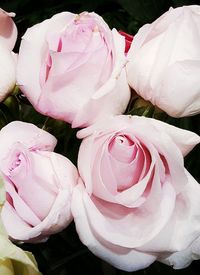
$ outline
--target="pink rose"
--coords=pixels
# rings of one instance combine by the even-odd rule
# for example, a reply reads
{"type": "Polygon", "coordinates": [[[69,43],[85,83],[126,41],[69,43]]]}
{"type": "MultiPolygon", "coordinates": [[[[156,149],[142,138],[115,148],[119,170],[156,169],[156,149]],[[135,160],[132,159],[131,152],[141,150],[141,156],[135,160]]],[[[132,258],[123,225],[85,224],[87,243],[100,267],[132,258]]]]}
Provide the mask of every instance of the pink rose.
{"type": "Polygon", "coordinates": [[[7,13],[7,12],[0,8],[0,43],[3,43],[6,47],[7,48],[12,51],[14,47],[17,37],[17,29],[15,24],[12,19],[15,15],[15,13],[7,13]]]}
{"type": "Polygon", "coordinates": [[[0,101],[2,101],[13,88],[15,84],[16,78],[16,74],[15,70],[16,64],[15,58],[12,53],[17,37],[17,30],[16,26],[11,18],[16,15],[13,13],[8,13],[1,9],[0,10],[0,101]]]}
{"type": "Polygon", "coordinates": [[[120,114],[126,109],[130,96],[130,91],[128,86],[124,67],[126,60],[124,53],[125,47],[125,39],[114,29],[111,31],[108,26],[100,16],[94,13],[83,12],[79,15],[67,12],[63,12],[55,15],[51,18],[40,23],[27,30],[22,40],[19,53],[17,80],[20,87],[23,92],[34,106],[36,110],[46,115],[72,123],[72,127],[84,127],[107,115],[120,114]]]}
{"type": "Polygon", "coordinates": [[[49,235],[60,231],[64,228],[71,222],[72,218],[70,207],[71,201],[71,194],[74,186],[77,180],[77,171],[74,165],[66,158],[61,155],[52,152],[56,144],[56,139],[50,134],[38,128],[32,124],[24,123],[26,122],[14,121],[3,128],[0,132],[0,170],[5,183],[6,195],[6,201],[2,210],[2,220],[9,236],[13,239],[28,242],[38,242],[47,239],[49,235]]]}
{"type": "MultiPolygon", "coordinates": [[[[193,177],[185,170],[183,158],[200,140],[199,136],[191,132],[177,128],[160,121],[144,117],[118,116],[109,120],[80,131],[78,137],[83,138],[78,157],[78,164],[80,175],[79,183],[74,190],[72,200],[72,212],[80,239],[94,254],[102,258],[118,268],[129,271],[133,271],[147,267],[156,260],[168,263],[178,262],[175,252],[187,249],[193,241],[200,236],[200,187],[193,177]],[[169,262],[169,254],[173,258],[169,262]]],[[[185,267],[186,261],[179,261],[179,268],[185,267]]],[[[189,258],[194,257],[193,253],[189,253],[189,258]]],[[[200,258],[200,252],[197,257],[200,258]]]]}
{"type": "Polygon", "coordinates": [[[180,117],[194,115],[200,112],[200,35],[200,6],[185,6],[174,9],[172,8],[151,24],[144,25],[134,37],[134,40],[128,53],[127,73],[129,85],[140,95],[145,99],[150,101],[170,115],[174,117],[180,117]]]}

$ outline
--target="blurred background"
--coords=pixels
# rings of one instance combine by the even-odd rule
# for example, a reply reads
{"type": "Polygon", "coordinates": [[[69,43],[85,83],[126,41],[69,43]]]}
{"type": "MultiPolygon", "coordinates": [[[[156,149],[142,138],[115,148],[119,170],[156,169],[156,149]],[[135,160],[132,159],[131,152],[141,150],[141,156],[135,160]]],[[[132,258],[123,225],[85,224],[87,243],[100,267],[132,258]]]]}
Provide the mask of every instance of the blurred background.
{"type": "MultiPolygon", "coordinates": [[[[90,0],[69,0],[63,1],[55,0],[41,1],[21,0],[6,0],[8,1],[1,1],[0,7],[8,11],[17,13],[14,20],[18,28],[19,35],[14,51],[18,52],[21,37],[25,32],[27,28],[46,19],[57,13],[64,11],[69,11],[75,13],[79,13],[83,11],[94,11],[103,17],[110,27],[127,32],[134,35],[142,25],[152,22],[171,7],[176,7],[186,5],[198,4],[198,1],[184,0],[90,0]]],[[[118,270],[96,257],[85,247],[80,242],[75,230],[73,222],[67,229],[62,232],[51,237],[46,243],[33,245],[27,244],[22,245],[22,248],[33,252],[35,256],[41,271],[45,275],[98,275],[121,275],[130,274],[139,275],[174,274],[178,275],[199,274],[200,266],[200,261],[194,261],[188,268],[181,270],[174,270],[170,267],[164,265],[157,262],[153,264],[147,269],[132,273],[125,272],[118,270]]],[[[186,159],[185,164],[187,168],[200,183],[200,173],[199,169],[200,157],[200,146],[197,146],[189,155],[186,159]]],[[[169,122],[185,129],[189,129],[200,134],[200,115],[190,118],[184,118],[180,120],[172,119],[169,122]]],[[[78,149],[75,139],[75,133],[72,133],[69,141],[68,139],[68,147],[74,152],[75,144],[78,149]]],[[[68,157],[74,160],[77,156],[71,155],[68,151],[68,157]]],[[[27,117],[31,118],[29,109],[27,117]]],[[[37,119],[35,115],[34,119],[37,119]]]]}

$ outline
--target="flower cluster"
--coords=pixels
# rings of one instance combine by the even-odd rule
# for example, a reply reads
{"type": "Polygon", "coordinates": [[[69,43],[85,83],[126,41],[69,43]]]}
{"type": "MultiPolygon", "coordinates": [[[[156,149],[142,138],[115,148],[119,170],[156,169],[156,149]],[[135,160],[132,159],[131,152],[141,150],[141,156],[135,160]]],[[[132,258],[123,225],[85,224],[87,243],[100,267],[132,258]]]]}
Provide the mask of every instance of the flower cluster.
{"type": "MultiPolygon", "coordinates": [[[[77,139],[82,139],[75,164],[63,153],[58,150],[59,140],[43,126],[26,122],[22,119],[12,121],[0,129],[0,173],[1,177],[0,200],[1,211],[0,238],[0,274],[14,274],[23,268],[20,274],[39,274],[33,255],[24,252],[13,244],[25,242],[34,243],[45,242],[50,236],[63,230],[74,220],[77,232],[81,241],[97,256],[108,262],[117,268],[128,271],[134,271],[148,267],[156,260],[178,269],[188,266],[193,260],[200,259],[200,186],[184,166],[184,158],[200,141],[200,137],[194,132],[179,128],[160,120],[163,114],[178,118],[200,114],[200,41],[199,37],[200,15],[200,6],[186,6],[171,9],[151,24],[144,25],[134,36],[115,29],[111,30],[102,17],[93,12],[85,12],[78,14],[63,12],[29,28],[22,38],[18,54],[12,53],[17,37],[17,29],[12,18],[14,14],[0,10],[0,100],[4,102],[9,99],[9,94],[22,95],[45,120],[54,119],[59,125],[61,121],[70,128],[77,128],[77,139]]],[[[58,132],[64,128],[58,128],[58,132]]]]}

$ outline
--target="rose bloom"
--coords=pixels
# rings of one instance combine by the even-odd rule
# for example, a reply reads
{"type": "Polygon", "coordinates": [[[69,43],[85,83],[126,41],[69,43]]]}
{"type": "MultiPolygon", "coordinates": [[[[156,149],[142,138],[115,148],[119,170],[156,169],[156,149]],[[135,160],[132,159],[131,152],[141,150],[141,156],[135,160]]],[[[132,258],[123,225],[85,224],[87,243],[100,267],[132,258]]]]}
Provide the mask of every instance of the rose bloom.
{"type": "MultiPolygon", "coordinates": [[[[186,266],[195,258],[200,258],[200,252],[196,255],[197,249],[192,246],[200,235],[200,186],[184,167],[183,157],[200,141],[200,137],[192,132],[180,129],[160,121],[144,117],[130,116],[116,116],[116,117],[80,131],[78,137],[84,138],[81,144],[78,159],[78,164],[80,175],[79,183],[74,190],[72,200],[72,209],[77,231],[82,242],[95,254],[116,267],[128,271],[133,271],[147,267],[156,260],[172,265],[176,268],[182,268],[186,266]],[[177,255],[177,250],[182,256],[177,255]]],[[[198,243],[200,248],[200,240],[198,243]]]]}
{"type": "Polygon", "coordinates": [[[62,12],[43,22],[28,29],[22,39],[19,54],[17,74],[17,81],[21,89],[33,105],[37,111],[52,117],[63,120],[72,124],[72,127],[84,127],[105,116],[116,114],[120,114],[126,109],[130,96],[130,91],[127,83],[125,69],[124,67],[126,62],[125,52],[125,39],[114,29],[111,31],[108,26],[101,17],[93,12],[92,13],[84,12],[79,15],[67,12],[62,12]]]}
{"type": "Polygon", "coordinates": [[[15,84],[16,78],[16,63],[15,58],[12,52],[13,49],[17,38],[17,29],[12,19],[15,15],[14,13],[8,13],[2,9],[0,9],[0,101],[2,101],[13,88],[15,84]]]}
{"type": "Polygon", "coordinates": [[[171,116],[176,117],[180,117],[194,115],[200,112],[200,34],[200,6],[185,6],[174,9],[172,8],[151,24],[147,24],[142,27],[134,37],[134,40],[128,53],[127,75],[130,86],[140,95],[145,99],[149,101],[163,110],[171,116]]]}
{"type": "Polygon", "coordinates": [[[6,201],[2,209],[1,217],[6,230],[8,234],[12,239],[27,242],[37,242],[46,240],[49,235],[60,231],[64,228],[71,222],[72,218],[70,207],[72,190],[76,183],[77,179],[77,169],[68,159],[61,155],[52,152],[56,144],[56,139],[50,134],[32,124],[16,121],[5,126],[0,132],[0,170],[5,184],[6,196],[6,201]]]}

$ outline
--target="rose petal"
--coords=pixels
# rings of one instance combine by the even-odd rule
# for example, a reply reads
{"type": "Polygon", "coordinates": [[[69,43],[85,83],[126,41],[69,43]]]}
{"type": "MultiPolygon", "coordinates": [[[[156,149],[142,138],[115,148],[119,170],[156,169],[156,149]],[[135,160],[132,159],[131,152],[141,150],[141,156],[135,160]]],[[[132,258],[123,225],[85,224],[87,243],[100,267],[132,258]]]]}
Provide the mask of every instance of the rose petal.
{"type": "Polygon", "coordinates": [[[155,251],[166,252],[181,251],[185,249],[199,236],[200,228],[200,216],[197,210],[200,206],[200,202],[199,198],[200,194],[200,186],[190,174],[186,170],[186,174],[188,179],[188,183],[181,192],[176,199],[175,208],[171,217],[166,225],[161,232],[157,235],[155,239],[145,245],[140,251],[144,251],[155,252],[155,251]]]}
{"type": "Polygon", "coordinates": [[[9,148],[13,145],[18,143],[18,142],[22,143],[30,149],[34,151],[35,150],[43,150],[52,151],[56,145],[56,140],[54,136],[30,123],[27,123],[19,121],[13,121],[1,129],[0,136],[0,150],[1,154],[0,158],[2,159],[8,154],[9,150],[9,148]],[[13,132],[15,133],[13,136],[13,132]]]}
{"type": "Polygon", "coordinates": [[[15,13],[8,13],[6,12],[2,9],[0,9],[0,42],[3,42],[10,51],[14,48],[15,43],[17,39],[17,29],[15,24],[13,20],[12,19],[15,15],[15,13]]]}
{"type": "Polygon", "coordinates": [[[156,256],[151,254],[143,253],[134,250],[108,244],[105,245],[98,240],[93,233],[93,231],[91,228],[91,224],[88,219],[87,214],[85,210],[83,199],[84,191],[80,183],[75,189],[73,194],[72,205],[72,210],[75,221],[77,231],[81,240],[96,256],[100,257],[111,264],[115,266],[116,268],[128,271],[135,271],[139,269],[145,268],[147,267],[156,260],[156,256]]]}
{"type": "MultiPolygon", "coordinates": [[[[11,92],[14,87],[16,80],[16,64],[11,52],[7,49],[3,43],[0,43],[0,101],[4,101],[2,100],[11,92]]],[[[1,23],[0,25],[1,27],[1,23]]],[[[0,37],[1,39],[1,35],[0,37]]]]}
{"type": "Polygon", "coordinates": [[[11,196],[13,204],[14,212],[26,223],[31,226],[35,226],[39,224],[41,221],[39,218],[32,210],[23,200],[17,193],[11,183],[7,182],[6,185],[6,192],[11,196]]]}

